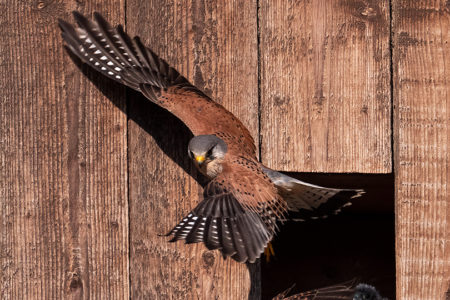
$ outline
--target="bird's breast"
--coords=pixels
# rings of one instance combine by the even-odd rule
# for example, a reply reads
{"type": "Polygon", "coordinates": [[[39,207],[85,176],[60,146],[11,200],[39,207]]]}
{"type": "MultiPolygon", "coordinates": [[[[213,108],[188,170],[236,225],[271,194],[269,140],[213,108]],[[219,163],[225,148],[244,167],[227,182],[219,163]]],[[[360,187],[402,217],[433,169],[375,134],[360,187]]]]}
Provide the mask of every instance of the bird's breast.
{"type": "Polygon", "coordinates": [[[212,162],[205,163],[199,166],[198,167],[199,171],[204,175],[208,177],[209,179],[213,179],[214,178],[222,172],[223,168],[221,163],[217,161],[210,161],[212,162]]]}

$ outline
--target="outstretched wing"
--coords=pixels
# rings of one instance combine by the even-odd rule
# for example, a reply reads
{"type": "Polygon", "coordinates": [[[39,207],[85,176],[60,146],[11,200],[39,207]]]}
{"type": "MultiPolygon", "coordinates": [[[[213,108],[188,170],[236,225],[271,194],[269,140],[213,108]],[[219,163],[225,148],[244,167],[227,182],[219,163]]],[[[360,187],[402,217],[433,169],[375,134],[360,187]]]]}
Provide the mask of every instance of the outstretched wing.
{"type": "Polygon", "coordinates": [[[84,62],[100,73],[112,79],[141,92],[153,102],[168,110],[184,122],[195,135],[210,134],[216,134],[227,143],[231,152],[237,154],[243,153],[255,157],[256,148],[252,136],[243,124],[231,113],[222,106],[212,100],[197,88],[148,48],[143,45],[138,37],[131,39],[123,30],[122,26],[112,27],[98,13],[94,13],[94,21],[90,21],[78,12],[74,12],[74,17],[80,27],[76,28],[63,20],[59,20],[62,36],[70,50],[84,62]]]}
{"type": "Polygon", "coordinates": [[[347,282],[313,290],[296,294],[291,296],[287,296],[291,290],[292,290],[293,286],[285,291],[279,294],[271,300],[332,300],[330,299],[337,300],[387,300],[387,298],[383,298],[376,289],[376,288],[372,286],[367,284],[361,283],[355,286],[354,280],[352,280],[347,282]]]}
{"type": "Polygon", "coordinates": [[[327,299],[338,300],[352,300],[355,293],[355,289],[353,281],[349,281],[344,283],[326,287],[308,291],[297,294],[291,296],[287,296],[291,290],[292,290],[293,286],[285,291],[272,298],[272,300],[323,300],[327,299]]]}
{"type": "Polygon", "coordinates": [[[208,249],[219,249],[226,256],[230,256],[240,262],[254,262],[264,251],[267,244],[272,238],[277,229],[276,219],[282,216],[286,209],[285,202],[280,199],[274,186],[258,166],[257,162],[249,162],[243,158],[238,158],[232,162],[224,164],[224,171],[208,184],[204,190],[203,200],[174,228],[167,235],[173,235],[172,241],[184,239],[188,243],[204,242],[208,249]]]}
{"type": "Polygon", "coordinates": [[[304,182],[268,168],[263,168],[264,172],[267,174],[278,189],[280,194],[287,203],[289,210],[294,212],[293,215],[294,220],[302,221],[308,219],[326,218],[329,214],[337,214],[344,207],[350,205],[352,199],[359,197],[365,193],[363,189],[340,189],[323,187],[304,182]]]}

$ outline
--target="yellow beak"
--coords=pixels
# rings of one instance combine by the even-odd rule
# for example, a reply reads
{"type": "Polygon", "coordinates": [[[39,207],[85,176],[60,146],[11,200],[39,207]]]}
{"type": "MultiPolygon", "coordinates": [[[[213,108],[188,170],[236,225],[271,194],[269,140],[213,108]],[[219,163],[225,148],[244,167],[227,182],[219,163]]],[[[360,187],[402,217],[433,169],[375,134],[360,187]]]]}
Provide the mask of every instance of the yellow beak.
{"type": "Polygon", "coordinates": [[[197,156],[195,156],[195,160],[199,163],[200,163],[200,164],[204,162],[205,158],[205,156],[201,155],[197,156]]]}

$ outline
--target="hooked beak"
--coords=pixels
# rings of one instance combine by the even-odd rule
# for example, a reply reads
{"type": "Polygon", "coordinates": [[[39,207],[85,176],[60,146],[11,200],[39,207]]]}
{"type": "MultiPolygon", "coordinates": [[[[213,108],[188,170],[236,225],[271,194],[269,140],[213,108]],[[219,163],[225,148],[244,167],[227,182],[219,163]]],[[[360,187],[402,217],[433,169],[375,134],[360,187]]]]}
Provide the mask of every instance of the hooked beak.
{"type": "Polygon", "coordinates": [[[201,155],[197,156],[195,156],[195,160],[199,163],[197,164],[202,164],[204,162],[205,158],[205,156],[201,155]]]}

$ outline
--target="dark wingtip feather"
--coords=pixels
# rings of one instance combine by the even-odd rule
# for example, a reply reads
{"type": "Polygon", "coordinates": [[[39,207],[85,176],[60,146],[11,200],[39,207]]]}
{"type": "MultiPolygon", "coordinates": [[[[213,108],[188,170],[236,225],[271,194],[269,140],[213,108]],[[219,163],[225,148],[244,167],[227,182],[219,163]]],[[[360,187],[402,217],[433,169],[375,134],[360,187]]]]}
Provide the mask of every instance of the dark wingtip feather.
{"type": "Polygon", "coordinates": [[[73,12],[72,10],[72,15],[73,15],[76,21],[81,20],[87,20],[81,13],[75,10],[73,12]]]}
{"type": "Polygon", "coordinates": [[[60,18],[58,18],[57,21],[59,28],[63,31],[64,31],[66,27],[70,26],[70,24],[62,19],[60,18]]]}
{"type": "Polygon", "coordinates": [[[94,19],[99,26],[109,29],[113,28],[112,27],[109,22],[104,19],[102,15],[97,12],[94,12],[94,19]]]}
{"type": "Polygon", "coordinates": [[[78,26],[86,30],[88,30],[90,29],[92,25],[91,26],[91,21],[88,19],[83,15],[77,11],[73,11],[72,13],[78,26]]]}
{"type": "Polygon", "coordinates": [[[94,19],[99,20],[100,20],[105,23],[108,23],[103,17],[101,14],[96,11],[95,10],[93,14],[94,18],[94,19]]]}
{"type": "Polygon", "coordinates": [[[58,21],[58,26],[62,32],[62,34],[67,33],[65,34],[70,34],[70,35],[75,31],[72,25],[64,20],[59,18],[57,21],[58,21]]]}

